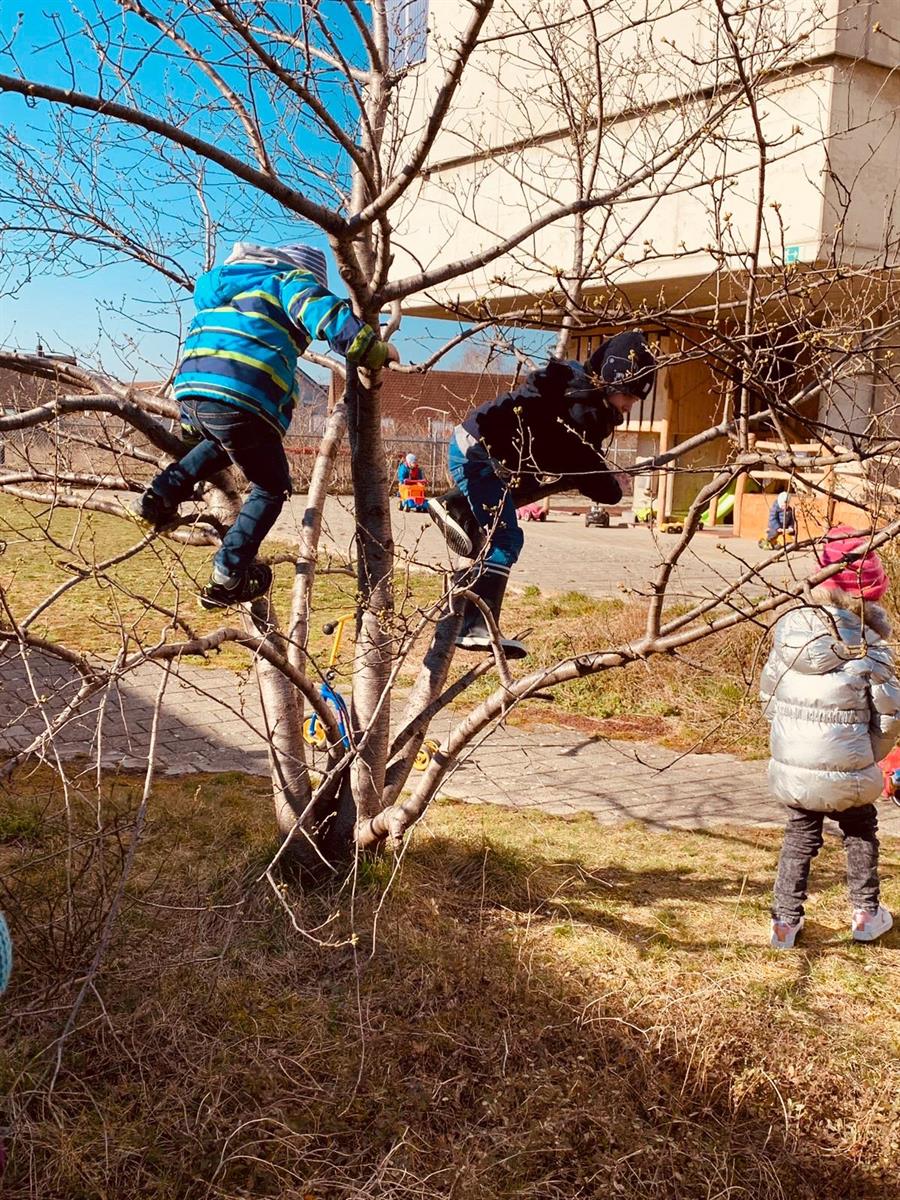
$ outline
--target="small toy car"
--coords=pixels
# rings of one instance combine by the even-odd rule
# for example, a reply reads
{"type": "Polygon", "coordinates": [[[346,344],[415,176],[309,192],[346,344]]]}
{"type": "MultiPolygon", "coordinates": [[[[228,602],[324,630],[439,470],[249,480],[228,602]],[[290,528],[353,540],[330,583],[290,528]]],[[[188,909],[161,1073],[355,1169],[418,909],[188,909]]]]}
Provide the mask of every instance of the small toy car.
{"type": "Polygon", "coordinates": [[[425,485],[421,482],[399,483],[399,502],[398,507],[400,511],[413,511],[423,513],[427,513],[427,508],[425,496],[425,485]]]}
{"type": "Polygon", "coordinates": [[[773,539],[764,537],[758,540],[758,545],[761,549],[772,550],[784,547],[790,548],[794,543],[794,534],[787,531],[779,531],[773,539]]]}
{"type": "Polygon", "coordinates": [[[610,515],[598,504],[594,503],[585,515],[585,526],[589,528],[592,527],[609,527],[610,523],[610,515]]]}

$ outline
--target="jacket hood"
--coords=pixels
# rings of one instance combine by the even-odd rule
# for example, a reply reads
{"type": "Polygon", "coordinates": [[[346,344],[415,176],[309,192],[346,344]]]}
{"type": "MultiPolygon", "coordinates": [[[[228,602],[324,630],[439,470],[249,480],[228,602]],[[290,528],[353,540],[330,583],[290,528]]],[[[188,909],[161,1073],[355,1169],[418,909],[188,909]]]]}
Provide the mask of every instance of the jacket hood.
{"type": "Polygon", "coordinates": [[[604,389],[598,387],[595,380],[580,362],[566,359],[563,364],[570,372],[570,378],[566,388],[566,398],[570,405],[603,410],[613,425],[618,426],[624,422],[626,415],[608,403],[604,389]]]}
{"type": "Polygon", "coordinates": [[[875,626],[885,627],[873,612],[864,631],[860,617],[846,609],[829,606],[797,608],[786,614],[779,623],[778,638],[793,670],[809,675],[818,675],[830,672],[853,660],[864,657],[870,647],[881,640],[881,632],[875,626]]]}
{"type": "Polygon", "coordinates": [[[196,281],[194,293],[195,305],[198,310],[213,308],[226,304],[236,296],[242,292],[263,286],[271,277],[287,273],[292,268],[285,266],[280,272],[270,264],[244,262],[215,267],[203,274],[196,281]]]}

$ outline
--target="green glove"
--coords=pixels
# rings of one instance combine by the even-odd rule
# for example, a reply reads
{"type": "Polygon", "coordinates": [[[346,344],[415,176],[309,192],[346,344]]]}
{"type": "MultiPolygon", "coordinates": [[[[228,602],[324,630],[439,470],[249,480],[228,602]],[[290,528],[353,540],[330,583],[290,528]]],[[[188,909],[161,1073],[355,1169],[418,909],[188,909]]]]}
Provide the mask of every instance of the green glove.
{"type": "Polygon", "coordinates": [[[369,348],[360,364],[370,370],[378,370],[384,367],[388,362],[399,362],[399,353],[393,344],[376,339],[369,348]]]}

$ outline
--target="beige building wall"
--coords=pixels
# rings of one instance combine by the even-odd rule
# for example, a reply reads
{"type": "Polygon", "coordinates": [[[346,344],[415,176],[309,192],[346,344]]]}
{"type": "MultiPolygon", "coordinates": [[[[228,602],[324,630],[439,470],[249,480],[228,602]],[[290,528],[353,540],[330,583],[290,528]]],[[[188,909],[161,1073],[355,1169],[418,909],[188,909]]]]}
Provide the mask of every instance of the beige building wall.
{"type": "MultiPolygon", "coordinates": [[[[593,190],[614,189],[654,162],[657,169],[587,217],[587,244],[601,266],[587,273],[586,294],[602,305],[617,291],[632,304],[659,299],[702,305],[718,300],[739,302],[746,291],[747,251],[754,241],[759,199],[759,154],[753,113],[739,85],[731,52],[713,0],[652,0],[638,12],[624,0],[596,6],[595,23],[559,24],[574,11],[568,0],[500,0],[485,30],[422,178],[408,196],[395,230],[396,270],[404,274],[469,259],[576,197],[586,163],[597,153],[593,190]],[[584,118],[580,139],[567,128],[563,97],[584,118]],[[596,86],[595,45],[602,60],[602,90],[596,86]],[[553,27],[568,31],[556,43],[553,27]]],[[[758,113],[767,148],[760,267],[778,273],[787,262],[813,269],[831,264],[896,266],[900,207],[900,0],[763,0],[733,22],[748,64],[769,71],[758,113]]],[[[404,303],[411,314],[472,313],[485,300],[493,312],[553,303],[552,295],[573,269],[574,221],[566,217],[535,232],[513,251],[404,303]]],[[[682,362],[659,372],[654,412],[622,431],[643,456],[664,449],[706,427],[727,401],[726,389],[704,363],[682,362]]],[[[406,80],[413,116],[405,135],[414,140],[424,125],[470,11],[463,4],[432,0],[428,57],[406,80]]],[[[873,379],[854,374],[818,400],[818,417],[849,436],[867,426],[873,406],[873,379]]],[[[664,514],[686,508],[712,466],[700,456],[658,482],[664,514]]],[[[851,275],[843,299],[861,284],[851,275]]]]}
{"type": "MultiPolygon", "coordinates": [[[[736,89],[734,70],[712,0],[657,0],[656,20],[617,32],[628,6],[603,5],[595,27],[603,57],[603,129],[593,191],[614,188],[683,143],[686,151],[588,217],[589,243],[609,269],[606,282],[635,300],[678,288],[705,300],[739,290],[743,256],[754,239],[758,186],[758,156],[751,110],[736,89]],[[696,135],[705,127],[715,127],[715,137],[696,135]]],[[[836,242],[841,253],[862,262],[882,248],[892,223],[899,138],[900,80],[891,73],[900,32],[900,4],[895,0],[780,0],[755,7],[739,32],[751,60],[772,65],[772,80],[758,109],[768,148],[761,266],[827,261],[836,242]]],[[[568,2],[526,3],[504,0],[486,28],[421,182],[408,196],[395,229],[396,269],[403,273],[464,259],[491,246],[578,195],[575,138],[560,131],[566,120],[560,98],[580,101],[588,126],[580,148],[588,160],[598,144],[590,126],[601,106],[586,33],[568,25],[565,42],[551,52],[552,36],[519,33],[524,17],[536,30],[571,10],[568,2]]],[[[573,266],[573,221],[568,217],[531,235],[519,248],[406,305],[411,312],[434,312],[483,299],[511,308],[555,285],[573,266]]],[[[427,62],[408,79],[413,116],[406,134],[412,140],[422,128],[469,10],[465,6],[433,0],[427,62]]]]}

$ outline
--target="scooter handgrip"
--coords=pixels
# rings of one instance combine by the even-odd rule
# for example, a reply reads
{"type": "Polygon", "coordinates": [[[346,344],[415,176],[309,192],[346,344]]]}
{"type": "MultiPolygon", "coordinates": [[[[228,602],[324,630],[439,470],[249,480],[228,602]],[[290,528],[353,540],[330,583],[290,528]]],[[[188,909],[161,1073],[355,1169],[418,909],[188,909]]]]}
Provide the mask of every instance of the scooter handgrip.
{"type": "Polygon", "coordinates": [[[329,622],[323,625],[323,633],[327,635],[333,634],[336,628],[336,622],[329,622]]]}

